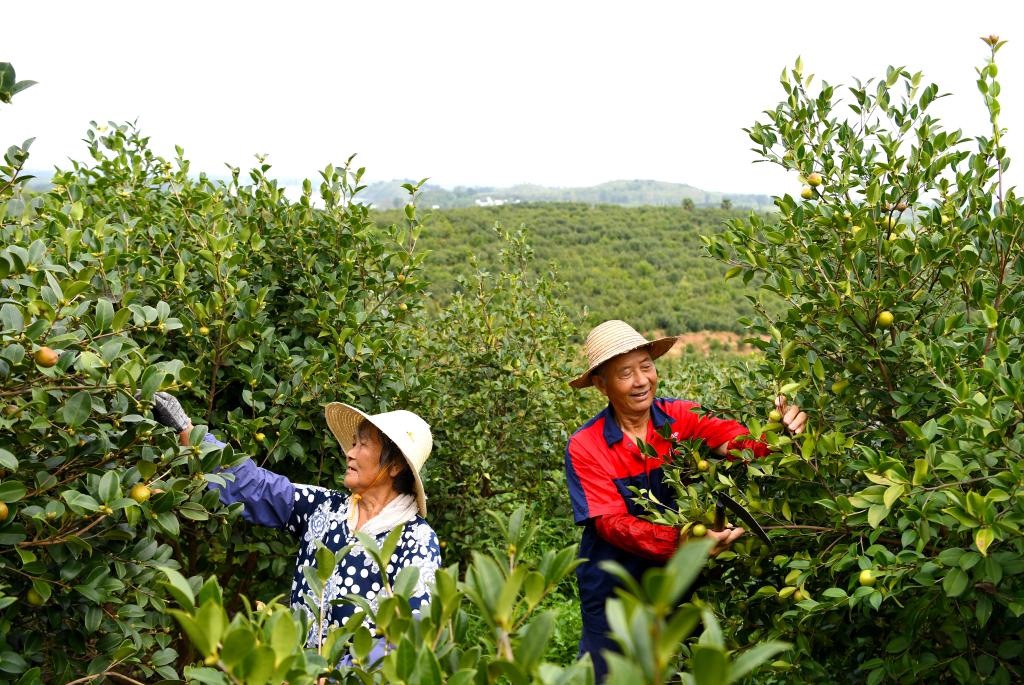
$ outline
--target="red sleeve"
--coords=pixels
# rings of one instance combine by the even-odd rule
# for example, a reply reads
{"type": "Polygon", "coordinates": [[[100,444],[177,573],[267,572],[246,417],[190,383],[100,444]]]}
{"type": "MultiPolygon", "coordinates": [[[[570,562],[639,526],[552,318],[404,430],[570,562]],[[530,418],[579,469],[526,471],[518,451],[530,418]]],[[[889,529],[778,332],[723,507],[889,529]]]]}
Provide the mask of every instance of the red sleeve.
{"type": "MultiPolygon", "coordinates": [[[[748,439],[743,440],[731,440],[727,448],[729,451],[736,450],[748,449],[752,451],[755,458],[762,458],[768,455],[770,451],[770,447],[764,442],[758,440],[748,439]]],[[[725,458],[734,459],[733,455],[729,455],[725,458]]]]}
{"type": "Polygon", "coordinates": [[[674,527],[649,522],[628,514],[608,514],[593,518],[599,535],[609,543],[623,550],[644,558],[662,562],[668,561],[679,546],[680,530],[674,527]]]}
{"type": "Polygon", "coordinates": [[[750,439],[736,440],[750,433],[744,425],[734,420],[717,418],[713,416],[697,414],[694,410],[700,408],[697,403],[678,401],[673,403],[680,406],[672,413],[678,422],[672,427],[677,430],[681,439],[701,438],[713,451],[724,443],[728,443],[727,450],[740,449],[750,449],[758,459],[765,456],[770,452],[769,446],[761,441],[750,439]]]}

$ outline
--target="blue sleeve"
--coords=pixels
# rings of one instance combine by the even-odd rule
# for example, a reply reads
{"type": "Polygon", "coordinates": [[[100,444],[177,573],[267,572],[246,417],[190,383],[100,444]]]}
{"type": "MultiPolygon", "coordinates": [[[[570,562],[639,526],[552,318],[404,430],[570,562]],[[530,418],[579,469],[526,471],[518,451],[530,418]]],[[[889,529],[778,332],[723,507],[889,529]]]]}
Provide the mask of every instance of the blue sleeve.
{"type": "MultiPolygon", "coordinates": [[[[221,473],[231,474],[234,478],[223,486],[211,483],[209,488],[219,491],[221,502],[226,505],[240,502],[244,504],[243,518],[255,524],[276,528],[284,528],[291,517],[294,504],[295,486],[284,476],[259,467],[251,459],[247,459],[239,465],[225,469],[221,473]]],[[[204,441],[222,447],[226,445],[207,433],[204,437],[204,441]]]]}

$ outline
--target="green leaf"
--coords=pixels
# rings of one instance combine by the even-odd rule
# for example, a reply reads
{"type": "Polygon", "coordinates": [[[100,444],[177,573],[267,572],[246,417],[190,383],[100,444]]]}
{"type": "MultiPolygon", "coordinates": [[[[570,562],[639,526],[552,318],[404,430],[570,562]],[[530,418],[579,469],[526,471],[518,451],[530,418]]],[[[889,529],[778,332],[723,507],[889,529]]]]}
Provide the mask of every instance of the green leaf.
{"type": "Polygon", "coordinates": [[[985,305],[982,311],[985,319],[987,328],[992,329],[996,328],[998,324],[998,312],[990,305],[985,305]]]}
{"type": "Polygon", "coordinates": [[[188,612],[194,611],[195,605],[195,600],[192,588],[190,584],[181,573],[174,569],[162,566],[157,568],[167,577],[167,582],[161,584],[166,587],[175,600],[188,612]]]}
{"type": "Polygon", "coordinates": [[[774,656],[791,648],[789,643],[778,641],[772,641],[755,645],[741,654],[730,664],[728,682],[735,682],[745,677],[755,669],[768,661],[774,656]]]}
{"type": "Polygon", "coordinates": [[[943,580],[942,585],[944,591],[948,597],[958,597],[966,590],[969,580],[966,572],[959,568],[952,568],[946,575],[943,580]]]}
{"type": "Polygon", "coordinates": [[[982,555],[987,555],[988,549],[996,537],[994,531],[991,527],[986,526],[982,526],[975,531],[974,540],[976,546],[982,555]]]}
{"type": "Polygon", "coordinates": [[[104,298],[96,300],[95,309],[96,332],[102,332],[107,331],[114,317],[114,311],[112,303],[108,300],[104,298]]]}
{"type": "Polygon", "coordinates": [[[873,528],[877,528],[882,521],[887,517],[890,512],[890,508],[888,506],[875,504],[871,506],[868,511],[868,519],[869,525],[873,528]]]}
{"type": "Polygon", "coordinates": [[[544,654],[554,631],[554,617],[552,612],[541,612],[522,633],[518,643],[514,647],[514,652],[517,664],[523,667],[527,672],[531,672],[544,654]]]}
{"type": "Polygon", "coordinates": [[[0,483],[0,501],[10,503],[18,501],[24,497],[26,493],[26,488],[22,482],[13,480],[8,480],[0,483]]]}
{"type": "Polygon", "coordinates": [[[82,390],[73,395],[65,404],[62,411],[65,423],[70,427],[77,427],[83,424],[90,415],[92,410],[92,398],[88,391],[82,390]]]}
{"type": "Polygon", "coordinates": [[[726,654],[723,648],[699,644],[694,646],[692,656],[692,673],[695,685],[720,685],[727,682],[726,678],[728,670],[726,654]]]}

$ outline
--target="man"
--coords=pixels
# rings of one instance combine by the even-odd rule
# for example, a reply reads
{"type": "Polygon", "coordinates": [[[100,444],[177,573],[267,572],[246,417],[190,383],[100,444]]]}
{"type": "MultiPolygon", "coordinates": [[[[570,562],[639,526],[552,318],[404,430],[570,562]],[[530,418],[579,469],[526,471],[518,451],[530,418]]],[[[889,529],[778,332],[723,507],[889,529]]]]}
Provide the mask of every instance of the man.
{"type": "MultiPolygon", "coordinates": [[[[759,457],[767,453],[768,445],[752,440],[736,440],[749,432],[738,422],[697,414],[697,403],[656,397],[658,375],[653,361],[667,352],[677,340],[674,336],[649,341],[623,321],[611,320],[598,325],[589,333],[584,346],[589,369],[569,384],[575,388],[595,387],[608,398],[609,406],[579,429],[569,440],[565,459],[567,480],[576,523],[584,527],[578,556],[586,560],[577,569],[583,624],[580,652],[591,654],[597,682],[602,682],[608,670],[601,650],[618,650],[610,634],[604,606],[617,584],[615,578],[598,567],[602,561],[614,560],[638,579],[651,567],[663,565],[686,539],[678,528],[652,523],[638,517],[642,510],[633,500],[632,486],[648,490],[660,501],[669,501],[673,495],[663,483],[661,466],[672,445],[657,430],[670,423],[672,435],[680,440],[699,439],[714,453],[726,457],[730,450],[749,448],[759,457]],[[654,447],[659,457],[645,458],[637,446],[637,437],[654,447]]],[[[796,406],[787,407],[782,397],[777,402],[783,425],[791,434],[803,432],[807,416],[796,406]]],[[[706,532],[716,543],[712,556],[728,548],[745,530],[738,528],[706,532]]]]}

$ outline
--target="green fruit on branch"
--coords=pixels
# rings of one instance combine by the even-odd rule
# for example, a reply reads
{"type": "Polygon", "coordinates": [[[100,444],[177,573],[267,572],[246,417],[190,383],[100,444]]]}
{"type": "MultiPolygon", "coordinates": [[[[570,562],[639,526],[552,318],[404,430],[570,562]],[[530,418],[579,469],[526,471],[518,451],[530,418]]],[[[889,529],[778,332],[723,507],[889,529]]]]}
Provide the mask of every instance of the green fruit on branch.
{"type": "Polygon", "coordinates": [[[702,459],[697,462],[697,469],[700,471],[708,471],[710,467],[710,463],[706,460],[702,459]]]}
{"type": "Polygon", "coordinates": [[[142,483],[137,483],[130,489],[129,497],[138,503],[143,503],[149,500],[152,494],[151,488],[142,483]]]}
{"type": "Polygon", "coordinates": [[[768,414],[769,421],[777,423],[782,421],[783,416],[781,412],[777,409],[772,409],[768,414]]]}
{"type": "Polygon", "coordinates": [[[823,179],[820,173],[814,172],[807,176],[807,181],[810,186],[815,187],[821,186],[823,182],[823,179]]]}
{"type": "Polygon", "coordinates": [[[894,323],[894,315],[889,310],[882,310],[877,317],[876,322],[879,327],[885,329],[889,328],[894,323]]]}
{"type": "Polygon", "coordinates": [[[704,524],[696,523],[691,529],[689,535],[690,537],[699,538],[706,536],[707,532],[707,528],[704,524]]]}
{"type": "Polygon", "coordinates": [[[876,581],[875,575],[872,569],[864,569],[859,573],[858,581],[861,586],[870,587],[875,585],[876,581]]]}
{"type": "Polygon", "coordinates": [[[814,190],[809,186],[804,186],[801,190],[800,195],[802,199],[809,200],[814,197],[814,190]]]}
{"type": "Polygon", "coordinates": [[[848,379],[841,379],[836,381],[832,384],[831,389],[834,394],[840,394],[848,387],[850,383],[848,379]]]}
{"type": "Polygon", "coordinates": [[[46,600],[33,588],[29,588],[25,595],[26,600],[30,605],[35,606],[42,606],[46,600]]]}

